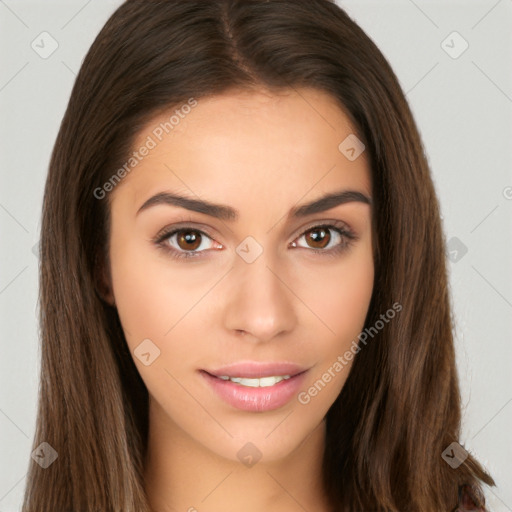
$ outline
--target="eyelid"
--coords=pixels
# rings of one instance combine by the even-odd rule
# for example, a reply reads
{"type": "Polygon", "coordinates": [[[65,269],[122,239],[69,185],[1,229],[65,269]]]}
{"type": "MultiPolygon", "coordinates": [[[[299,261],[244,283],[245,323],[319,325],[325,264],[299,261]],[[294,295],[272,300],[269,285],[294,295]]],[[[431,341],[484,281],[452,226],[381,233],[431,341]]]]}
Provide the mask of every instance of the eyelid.
{"type": "Polygon", "coordinates": [[[304,234],[311,229],[320,227],[325,226],[330,226],[335,227],[347,232],[347,234],[353,235],[355,238],[356,234],[349,224],[345,222],[338,219],[320,219],[318,220],[314,220],[299,228],[293,238],[294,239],[304,234]]]}
{"type": "MultiPolygon", "coordinates": [[[[174,232],[182,230],[186,230],[195,231],[202,234],[207,235],[209,238],[214,239],[214,236],[209,232],[209,228],[202,224],[191,221],[183,221],[176,224],[162,228],[156,235],[153,240],[155,242],[160,242],[164,239],[170,236],[174,232]]],[[[223,245],[218,242],[220,245],[223,245]]]]}
{"type": "MultiPolygon", "coordinates": [[[[154,238],[154,241],[160,241],[168,236],[175,231],[188,229],[196,231],[202,234],[206,234],[208,237],[213,239],[214,237],[209,230],[210,228],[205,225],[189,220],[190,221],[184,220],[171,226],[167,226],[161,229],[154,238]]],[[[293,240],[313,228],[317,228],[323,226],[331,225],[335,227],[340,228],[346,231],[350,234],[356,235],[353,229],[345,222],[338,219],[325,219],[323,220],[315,220],[298,228],[293,237],[293,240]]]]}

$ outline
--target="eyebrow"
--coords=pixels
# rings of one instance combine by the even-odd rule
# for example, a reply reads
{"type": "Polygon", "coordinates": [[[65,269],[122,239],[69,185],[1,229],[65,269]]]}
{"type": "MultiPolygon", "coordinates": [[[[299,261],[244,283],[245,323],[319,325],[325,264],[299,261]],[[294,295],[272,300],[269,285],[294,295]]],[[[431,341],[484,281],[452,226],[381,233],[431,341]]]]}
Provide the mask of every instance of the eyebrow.
{"type": "MultiPolygon", "coordinates": [[[[226,221],[237,221],[240,215],[239,211],[229,206],[191,198],[173,193],[165,192],[161,192],[147,199],[137,211],[137,215],[141,212],[153,206],[164,204],[182,208],[192,211],[204,214],[226,221]]],[[[313,201],[297,207],[290,209],[289,217],[296,218],[302,218],[317,213],[325,211],[346,203],[354,202],[358,202],[370,205],[373,204],[371,198],[361,192],[352,190],[344,190],[327,194],[313,201]]]]}

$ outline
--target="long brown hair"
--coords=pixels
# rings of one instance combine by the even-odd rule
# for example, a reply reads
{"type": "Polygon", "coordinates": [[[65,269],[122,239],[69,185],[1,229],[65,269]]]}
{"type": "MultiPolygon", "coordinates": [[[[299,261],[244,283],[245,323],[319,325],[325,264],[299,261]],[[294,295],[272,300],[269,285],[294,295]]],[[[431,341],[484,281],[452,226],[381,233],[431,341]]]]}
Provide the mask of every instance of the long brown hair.
{"type": "Polygon", "coordinates": [[[186,0],[144,1],[128,0],[115,11],[95,40],[80,68],[54,148],[44,194],[40,259],[40,323],[42,356],[39,403],[33,449],[46,441],[59,455],[46,469],[31,459],[22,512],[112,511],[149,512],[143,477],[148,429],[148,393],[129,352],[115,308],[103,301],[101,284],[108,261],[109,197],[101,201],[95,193],[129,157],[136,134],[156,115],[188,101],[236,89],[281,89],[312,87],[331,94],[351,120],[370,157],[374,198],[375,284],[366,323],[370,327],[396,301],[404,309],[357,354],[347,382],[326,416],[327,432],[323,471],[325,486],[335,511],[453,511],[462,489],[470,489],[483,508],[481,483],[496,484],[471,454],[455,469],[441,455],[460,436],[461,410],[443,235],[438,202],[418,130],[395,74],[375,44],[343,10],[330,0],[186,0]]]}

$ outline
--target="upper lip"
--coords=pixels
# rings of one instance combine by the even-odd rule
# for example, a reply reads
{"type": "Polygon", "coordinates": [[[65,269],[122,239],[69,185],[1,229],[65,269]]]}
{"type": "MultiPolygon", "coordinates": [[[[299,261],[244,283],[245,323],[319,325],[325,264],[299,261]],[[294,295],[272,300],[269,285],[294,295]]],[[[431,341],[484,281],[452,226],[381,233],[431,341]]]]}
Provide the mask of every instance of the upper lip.
{"type": "Polygon", "coordinates": [[[222,376],[252,378],[261,378],[273,376],[282,376],[287,375],[294,376],[307,370],[308,369],[296,363],[288,362],[268,362],[246,361],[234,363],[211,370],[203,370],[212,375],[218,377],[222,376]]]}

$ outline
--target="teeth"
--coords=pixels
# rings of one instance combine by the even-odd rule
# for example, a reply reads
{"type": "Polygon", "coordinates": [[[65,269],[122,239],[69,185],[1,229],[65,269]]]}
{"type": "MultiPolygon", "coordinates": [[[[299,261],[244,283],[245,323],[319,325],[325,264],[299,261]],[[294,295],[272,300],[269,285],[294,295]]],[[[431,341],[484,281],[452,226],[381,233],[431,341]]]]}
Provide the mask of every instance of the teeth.
{"type": "Polygon", "coordinates": [[[226,376],[219,376],[220,379],[225,380],[230,380],[235,383],[245,386],[250,387],[269,387],[274,385],[283,380],[286,380],[290,378],[290,375],[286,375],[282,376],[272,376],[268,377],[251,379],[251,378],[232,377],[226,376]]]}

